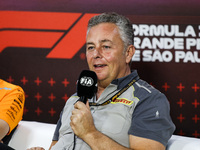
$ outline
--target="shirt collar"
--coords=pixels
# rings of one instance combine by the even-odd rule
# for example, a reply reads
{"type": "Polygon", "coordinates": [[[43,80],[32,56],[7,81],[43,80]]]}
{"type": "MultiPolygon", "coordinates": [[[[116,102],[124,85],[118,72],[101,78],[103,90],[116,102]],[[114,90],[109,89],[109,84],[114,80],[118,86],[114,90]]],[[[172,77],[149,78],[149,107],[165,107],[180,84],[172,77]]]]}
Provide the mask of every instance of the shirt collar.
{"type": "Polygon", "coordinates": [[[114,84],[118,86],[117,89],[121,89],[122,88],[130,82],[135,78],[136,78],[136,81],[139,77],[139,76],[137,72],[137,70],[133,70],[131,73],[131,74],[128,75],[121,78],[116,79],[111,82],[111,84],[114,84]]]}

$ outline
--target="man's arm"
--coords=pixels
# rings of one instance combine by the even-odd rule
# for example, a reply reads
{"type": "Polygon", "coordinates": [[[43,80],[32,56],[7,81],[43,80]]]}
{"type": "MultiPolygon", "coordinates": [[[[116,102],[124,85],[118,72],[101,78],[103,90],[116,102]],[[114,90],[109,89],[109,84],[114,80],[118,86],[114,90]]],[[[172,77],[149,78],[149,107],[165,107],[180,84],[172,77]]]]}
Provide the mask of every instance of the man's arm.
{"type": "Polygon", "coordinates": [[[89,107],[88,103],[87,102],[87,106],[81,102],[77,102],[74,107],[75,109],[72,111],[71,122],[70,124],[75,134],[85,141],[93,150],[108,150],[106,149],[113,150],[117,150],[115,149],[122,150],[163,150],[166,148],[162,144],[156,141],[144,138],[138,137],[131,135],[129,136],[130,142],[130,148],[127,148],[119,144],[97,130],[94,125],[93,120],[89,107]]]}
{"type": "Polygon", "coordinates": [[[0,120],[0,142],[9,131],[9,127],[8,123],[1,119],[0,120]]]}
{"type": "Polygon", "coordinates": [[[106,149],[113,150],[148,150],[165,150],[165,146],[160,143],[156,141],[139,137],[133,136],[134,135],[129,135],[130,143],[130,148],[127,148],[119,144],[111,139],[100,132],[98,131],[94,131],[96,132],[91,133],[86,136],[85,136],[83,140],[88,144],[89,144],[92,150],[108,150],[106,149]]]}
{"type": "Polygon", "coordinates": [[[134,150],[165,150],[165,146],[159,142],[158,142],[154,140],[149,139],[135,136],[131,135],[129,135],[130,147],[134,150]]]}
{"type": "Polygon", "coordinates": [[[52,146],[53,146],[59,141],[52,141],[51,145],[50,146],[49,150],[51,150],[52,146]]]}

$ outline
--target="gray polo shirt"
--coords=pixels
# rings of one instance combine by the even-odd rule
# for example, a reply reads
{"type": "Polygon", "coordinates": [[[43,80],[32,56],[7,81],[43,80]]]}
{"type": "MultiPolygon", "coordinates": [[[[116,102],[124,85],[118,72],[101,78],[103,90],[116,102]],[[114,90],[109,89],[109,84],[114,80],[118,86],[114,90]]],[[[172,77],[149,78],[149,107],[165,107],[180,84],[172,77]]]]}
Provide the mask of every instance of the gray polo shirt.
{"type": "MultiPolygon", "coordinates": [[[[106,105],[102,106],[90,106],[90,108],[93,118],[95,126],[98,130],[120,144],[126,147],[129,147],[129,134],[150,139],[154,140],[166,145],[169,139],[173,133],[175,129],[173,122],[171,121],[169,104],[167,99],[164,94],[163,94],[153,87],[144,81],[139,78],[136,70],[129,75],[125,77],[119,79],[113,80],[111,84],[107,87],[101,95],[97,101],[95,96],[88,101],[101,104],[110,99],[119,91],[123,89],[123,87],[129,83],[134,79],[139,79],[116,99],[112,102],[106,105]]],[[[74,142],[74,134],[70,126],[70,120],[71,112],[74,108],[74,103],[80,98],[76,94],[71,97],[67,101],[62,113],[60,120],[57,125],[53,140],[58,140],[57,144],[51,149],[55,150],[72,149],[74,142]]],[[[76,136],[76,149],[87,150],[91,149],[88,144],[81,139],[76,136]]]]}

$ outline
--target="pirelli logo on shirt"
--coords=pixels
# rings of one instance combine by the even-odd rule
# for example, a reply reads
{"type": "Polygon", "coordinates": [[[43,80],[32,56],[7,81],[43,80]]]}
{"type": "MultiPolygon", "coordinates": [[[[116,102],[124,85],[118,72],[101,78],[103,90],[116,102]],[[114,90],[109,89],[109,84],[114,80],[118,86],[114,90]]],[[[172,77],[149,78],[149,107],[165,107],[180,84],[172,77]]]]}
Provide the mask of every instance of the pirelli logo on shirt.
{"type": "Polygon", "coordinates": [[[111,102],[112,104],[121,103],[126,105],[130,105],[134,102],[125,98],[118,98],[116,99],[111,102]]]}

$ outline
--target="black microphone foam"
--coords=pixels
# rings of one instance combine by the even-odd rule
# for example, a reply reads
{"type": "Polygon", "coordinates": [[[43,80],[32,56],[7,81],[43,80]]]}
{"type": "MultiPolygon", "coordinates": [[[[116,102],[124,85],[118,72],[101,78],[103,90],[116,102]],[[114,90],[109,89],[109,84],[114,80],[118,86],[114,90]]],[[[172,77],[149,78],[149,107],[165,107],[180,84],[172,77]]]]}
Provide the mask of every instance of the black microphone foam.
{"type": "Polygon", "coordinates": [[[95,72],[87,70],[83,70],[80,75],[77,83],[77,95],[80,97],[80,101],[84,102],[85,104],[88,98],[92,98],[97,91],[97,76],[95,72]]]}

